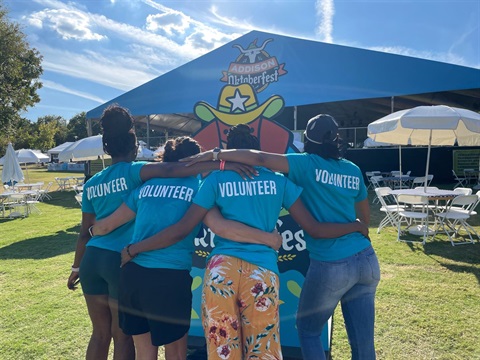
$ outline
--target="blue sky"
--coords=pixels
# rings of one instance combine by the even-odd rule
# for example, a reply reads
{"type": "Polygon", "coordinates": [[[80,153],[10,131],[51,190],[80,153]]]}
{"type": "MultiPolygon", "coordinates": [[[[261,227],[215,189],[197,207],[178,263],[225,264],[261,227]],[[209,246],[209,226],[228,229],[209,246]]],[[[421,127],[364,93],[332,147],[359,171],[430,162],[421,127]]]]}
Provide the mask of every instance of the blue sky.
{"type": "Polygon", "coordinates": [[[76,1],[44,0],[3,0],[11,19],[20,23],[29,43],[43,55],[43,88],[39,91],[42,101],[23,115],[33,121],[44,115],[59,115],[68,120],[80,112],[90,110],[115,97],[202,55],[252,30],[258,30],[330,43],[405,55],[476,68],[480,68],[480,0],[474,0],[268,0],[190,0],[161,1],[145,0],[80,0],[76,1]]]}

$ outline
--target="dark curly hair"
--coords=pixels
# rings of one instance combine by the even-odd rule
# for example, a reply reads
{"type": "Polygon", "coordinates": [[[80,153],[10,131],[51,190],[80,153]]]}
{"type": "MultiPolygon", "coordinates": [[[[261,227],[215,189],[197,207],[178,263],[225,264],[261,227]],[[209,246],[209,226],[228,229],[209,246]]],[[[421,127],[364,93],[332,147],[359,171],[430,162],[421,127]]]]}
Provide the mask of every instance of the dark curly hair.
{"type": "Polygon", "coordinates": [[[104,110],[100,121],[103,131],[102,142],[103,140],[103,148],[106,154],[108,154],[113,157],[117,157],[126,156],[133,152],[137,147],[137,139],[134,130],[134,119],[127,109],[117,104],[111,104],[104,110]]]}
{"type": "Polygon", "coordinates": [[[164,152],[161,156],[162,162],[175,162],[182,158],[190,156],[197,154],[201,152],[201,147],[197,141],[187,136],[177,137],[178,138],[168,140],[164,147],[164,152]]]}
{"type": "Polygon", "coordinates": [[[249,149],[260,150],[260,146],[258,138],[252,134],[253,130],[252,128],[245,124],[239,124],[230,128],[227,134],[227,149],[249,149]]]}

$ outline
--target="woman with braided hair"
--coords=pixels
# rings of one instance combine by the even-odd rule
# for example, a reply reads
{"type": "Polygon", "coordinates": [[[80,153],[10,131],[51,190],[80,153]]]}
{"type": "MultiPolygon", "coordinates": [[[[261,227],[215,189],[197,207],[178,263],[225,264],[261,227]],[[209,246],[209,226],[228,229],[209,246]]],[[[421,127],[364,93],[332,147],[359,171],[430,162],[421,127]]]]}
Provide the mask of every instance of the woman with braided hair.
{"type": "MultiPolygon", "coordinates": [[[[102,170],[87,181],[84,186],[82,202],[82,220],[71,273],[67,282],[68,289],[75,290],[79,279],[81,283],[93,329],[86,353],[86,360],[98,360],[107,359],[110,344],[112,339],[114,343],[114,360],[134,359],[135,355],[133,342],[131,337],[123,333],[118,324],[118,288],[120,265],[120,252],[132,239],[134,222],[131,221],[103,236],[92,236],[89,230],[95,222],[112,214],[122,203],[122,197],[149,179],[156,177],[183,177],[218,169],[218,162],[211,162],[191,170],[183,164],[176,162],[169,163],[165,162],[159,163],[134,162],[138,149],[136,136],[134,130],[134,119],[126,109],[114,103],[105,109],[101,117],[102,135],[104,151],[112,157],[112,165],[102,170]]],[[[253,176],[251,168],[229,162],[228,166],[245,176],[253,176]]]]}

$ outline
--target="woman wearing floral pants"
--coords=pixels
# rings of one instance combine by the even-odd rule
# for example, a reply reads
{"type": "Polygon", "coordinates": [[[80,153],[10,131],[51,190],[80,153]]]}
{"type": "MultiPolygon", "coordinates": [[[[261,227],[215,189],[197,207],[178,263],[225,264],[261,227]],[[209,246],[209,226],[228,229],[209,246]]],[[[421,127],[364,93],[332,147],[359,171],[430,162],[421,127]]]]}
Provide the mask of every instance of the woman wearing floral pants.
{"type": "Polygon", "coordinates": [[[217,356],[222,359],[242,359],[242,353],[246,354],[245,358],[250,358],[250,355],[256,355],[261,358],[276,359],[281,359],[281,353],[279,333],[278,292],[279,280],[276,273],[231,256],[215,255],[209,262],[205,273],[202,304],[203,323],[210,352],[215,350],[217,356]],[[235,301],[225,301],[226,298],[235,301]]]}

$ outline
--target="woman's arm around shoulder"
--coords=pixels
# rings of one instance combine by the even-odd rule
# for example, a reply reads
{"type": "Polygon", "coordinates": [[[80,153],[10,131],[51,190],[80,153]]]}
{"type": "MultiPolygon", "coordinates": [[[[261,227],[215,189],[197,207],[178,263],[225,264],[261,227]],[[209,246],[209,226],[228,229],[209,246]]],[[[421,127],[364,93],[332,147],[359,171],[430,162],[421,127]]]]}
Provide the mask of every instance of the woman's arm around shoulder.
{"type": "MultiPolygon", "coordinates": [[[[282,173],[288,173],[289,169],[288,161],[285,155],[273,153],[264,152],[256,150],[242,149],[232,149],[226,150],[222,149],[217,155],[217,160],[232,161],[247,164],[253,166],[263,166],[282,173]]],[[[191,166],[200,162],[207,162],[213,160],[213,151],[212,150],[179,160],[187,163],[191,166]]]]}
{"type": "Polygon", "coordinates": [[[275,250],[279,250],[283,240],[281,235],[279,235],[275,228],[273,232],[266,232],[239,222],[225,219],[222,215],[217,207],[214,207],[208,212],[203,221],[214,233],[224,238],[239,242],[267,245],[275,250]]]}
{"type": "Polygon", "coordinates": [[[124,202],[117,210],[107,217],[102,219],[98,221],[91,227],[90,231],[91,235],[103,235],[107,234],[111,232],[122,225],[136,217],[136,213],[129,208],[124,202]]]}
{"type": "Polygon", "coordinates": [[[208,210],[201,207],[193,203],[182,218],[176,223],[162,230],[154,235],[139,242],[130,245],[126,248],[122,250],[122,266],[129,261],[139,253],[168,247],[182,240],[202,221],[208,210]]]}
{"type": "Polygon", "coordinates": [[[347,223],[335,223],[319,222],[315,219],[304,205],[301,199],[299,197],[290,208],[289,211],[294,220],[301,226],[304,231],[314,238],[322,239],[323,238],[337,238],[353,232],[359,232],[368,237],[368,225],[358,221],[347,223]]]}

